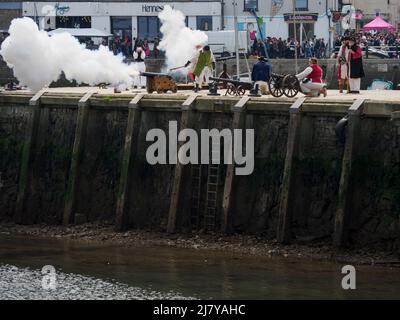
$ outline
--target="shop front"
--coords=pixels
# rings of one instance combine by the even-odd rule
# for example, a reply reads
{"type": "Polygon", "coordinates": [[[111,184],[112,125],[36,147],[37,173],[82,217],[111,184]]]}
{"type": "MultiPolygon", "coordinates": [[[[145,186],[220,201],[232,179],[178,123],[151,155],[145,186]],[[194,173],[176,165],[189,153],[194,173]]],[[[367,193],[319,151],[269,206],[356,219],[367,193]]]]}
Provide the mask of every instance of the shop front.
{"type": "MultiPolygon", "coordinates": [[[[23,2],[22,9],[23,16],[31,17],[38,21],[40,29],[51,30],[58,28],[95,28],[122,38],[128,36],[130,39],[135,38],[146,39],[151,43],[157,38],[161,38],[160,27],[160,22],[157,16],[159,12],[163,10],[165,3],[147,2],[107,2],[90,1],[86,2],[23,2]]],[[[192,1],[190,2],[171,2],[167,4],[183,12],[186,17],[186,25],[193,29],[198,29],[208,31],[221,29],[221,3],[218,1],[192,1]]]]}
{"type": "Polygon", "coordinates": [[[297,37],[295,38],[301,42],[308,39],[312,39],[316,33],[315,30],[315,25],[318,20],[318,13],[311,13],[309,14],[295,14],[297,15],[289,14],[284,14],[284,20],[287,24],[288,32],[288,37],[292,38],[297,37]]]}

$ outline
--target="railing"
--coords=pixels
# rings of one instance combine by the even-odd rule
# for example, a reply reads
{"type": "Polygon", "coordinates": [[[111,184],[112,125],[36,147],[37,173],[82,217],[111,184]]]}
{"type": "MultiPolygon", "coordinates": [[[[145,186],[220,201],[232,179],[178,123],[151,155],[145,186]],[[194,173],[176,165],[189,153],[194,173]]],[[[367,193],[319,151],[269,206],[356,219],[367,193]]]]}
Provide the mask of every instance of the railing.
{"type": "MultiPolygon", "coordinates": [[[[399,59],[400,51],[400,45],[395,46],[391,45],[387,45],[389,46],[361,46],[361,50],[365,53],[366,59],[371,54],[376,54],[381,55],[383,59],[384,58],[399,59]]],[[[336,54],[339,52],[340,48],[339,46],[335,46],[334,48],[334,52],[332,53],[336,54]]]]}

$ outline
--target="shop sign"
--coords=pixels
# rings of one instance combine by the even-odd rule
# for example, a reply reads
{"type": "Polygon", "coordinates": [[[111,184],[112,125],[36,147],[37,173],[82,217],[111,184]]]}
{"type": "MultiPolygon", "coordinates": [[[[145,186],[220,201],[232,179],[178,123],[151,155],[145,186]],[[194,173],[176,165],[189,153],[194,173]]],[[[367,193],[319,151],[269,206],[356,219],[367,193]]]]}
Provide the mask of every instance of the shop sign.
{"type": "Polygon", "coordinates": [[[142,12],[145,13],[156,13],[161,12],[164,8],[164,6],[162,5],[142,5],[142,12]]]}
{"type": "Polygon", "coordinates": [[[65,5],[61,5],[58,3],[56,3],[54,7],[56,15],[56,16],[63,15],[69,11],[70,9],[70,7],[65,5]]]}
{"type": "Polygon", "coordinates": [[[297,21],[302,22],[313,22],[318,20],[318,14],[316,13],[312,13],[310,14],[294,14],[296,15],[290,14],[284,14],[284,21],[289,22],[297,21]]]}

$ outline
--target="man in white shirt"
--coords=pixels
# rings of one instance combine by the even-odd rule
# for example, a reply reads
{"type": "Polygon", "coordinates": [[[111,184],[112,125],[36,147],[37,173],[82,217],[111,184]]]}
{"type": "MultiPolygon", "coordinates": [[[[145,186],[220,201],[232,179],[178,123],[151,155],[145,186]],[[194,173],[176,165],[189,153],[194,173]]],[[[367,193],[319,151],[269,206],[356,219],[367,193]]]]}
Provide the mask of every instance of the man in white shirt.
{"type": "Polygon", "coordinates": [[[197,46],[196,49],[200,49],[192,60],[187,62],[185,66],[186,67],[192,64],[192,69],[195,76],[195,80],[196,84],[194,92],[198,92],[201,88],[204,78],[207,84],[211,84],[209,79],[212,75],[212,72],[215,68],[215,63],[216,61],[210,47],[206,45],[200,50],[201,46],[197,46]]]}
{"type": "Polygon", "coordinates": [[[301,91],[308,97],[317,97],[322,93],[325,98],[327,94],[326,85],[322,79],[323,75],[323,71],[321,67],[318,66],[318,60],[315,58],[309,58],[309,66],[302,72],[296,75],[297,78],[300,82],[301,91]]]}
{"type": "Polygon", "coordinates": [[[343,88],[345,84],[347,88],[347,92],[351,91],[350,90],[349,81],[349,68],[348,70],[349,62],[350,49],[349,46],[349,37],[345,37],[342,42],[342,44],[339,50],[337,58],[338,60],[338,75],[339,93],[343,93],[343,88]]]}

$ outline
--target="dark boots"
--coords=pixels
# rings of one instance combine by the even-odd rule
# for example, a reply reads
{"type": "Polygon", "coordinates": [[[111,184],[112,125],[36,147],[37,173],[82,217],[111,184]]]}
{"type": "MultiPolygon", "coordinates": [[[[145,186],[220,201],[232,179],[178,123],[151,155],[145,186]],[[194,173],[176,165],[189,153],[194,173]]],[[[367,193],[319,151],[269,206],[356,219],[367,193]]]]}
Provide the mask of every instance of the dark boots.
{"type": "Polygon", "coordinates": [[[200,91],[199,84],[196,83],[195,85],[194,92],[197,93],[200,91]]]}

